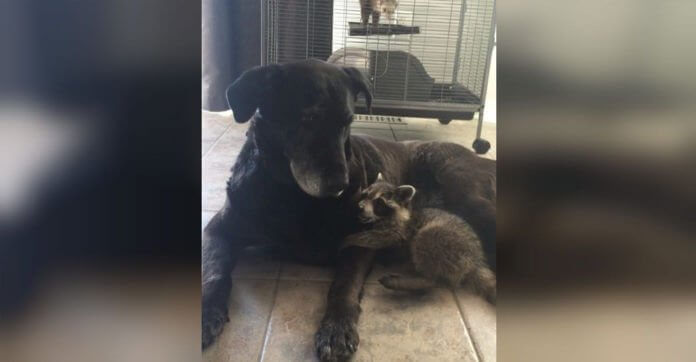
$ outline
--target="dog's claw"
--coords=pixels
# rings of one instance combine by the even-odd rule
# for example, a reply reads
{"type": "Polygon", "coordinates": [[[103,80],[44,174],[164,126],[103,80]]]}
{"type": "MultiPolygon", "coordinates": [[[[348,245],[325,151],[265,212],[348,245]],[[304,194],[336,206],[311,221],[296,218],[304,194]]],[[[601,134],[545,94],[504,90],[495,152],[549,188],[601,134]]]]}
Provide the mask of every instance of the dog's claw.
{"type": "Polygon", "coordinates": [[[327,346],[323,346],[318,349],[318,356],[321,361],[326,361],[330,360],[331,354],[331,347],[327,346]]]}

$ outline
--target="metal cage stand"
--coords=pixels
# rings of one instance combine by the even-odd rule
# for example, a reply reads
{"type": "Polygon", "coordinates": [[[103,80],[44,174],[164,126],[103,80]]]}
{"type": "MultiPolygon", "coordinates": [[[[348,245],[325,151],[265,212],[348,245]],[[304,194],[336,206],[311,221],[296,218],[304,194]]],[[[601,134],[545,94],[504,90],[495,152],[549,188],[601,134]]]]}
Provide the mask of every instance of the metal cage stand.
{"type": "Polygon", "coordinates": [[[490,142],[482,138],[481,139],[483,119],[485,107],[485,103],[487,92],[490,70],[492,53],[495,42],[496,11],[494,6],[492,17],[493,16],[491,23],[491,33],[487,53],[486,68],[481,99],[481,106],[479,112],[478,122],[477,127],[476,138],[471,146],[477,154],[484,154],[491,148],[490,142]]]}
{"type": "MultiPolygon", "coordinates": [[[[411,6],[410,24],[406,26],[379,24],[379,26],[358,27],[357,0],[261,0],[261,64],[280,63],[309,58],[317,58],[345,66],[352,61],[365,62],[361,70],[371,77],[373,96],[372,113],[387,116],[436,118],[444,125],[455,119],[472,120],[475,113],[479,113],[473,149],[481,155],[490,149],[490,143],[481,137],[485,105],[494,40],[495,22],[495,0],[417,0],[401,2],[403,6],[411,6]],[[432,1],[439,1],[439,5],[426,5],[432,1]],[[454,55],[447,47],[454,45],[454,55]],[[421,19],[414,21],[417,14],[421,19]],[[450,6],[449,13],[444,6],[450,6]]],[[[365,114],[367,110],[362,100],[356,104],[356,112],[365,114]]]]}

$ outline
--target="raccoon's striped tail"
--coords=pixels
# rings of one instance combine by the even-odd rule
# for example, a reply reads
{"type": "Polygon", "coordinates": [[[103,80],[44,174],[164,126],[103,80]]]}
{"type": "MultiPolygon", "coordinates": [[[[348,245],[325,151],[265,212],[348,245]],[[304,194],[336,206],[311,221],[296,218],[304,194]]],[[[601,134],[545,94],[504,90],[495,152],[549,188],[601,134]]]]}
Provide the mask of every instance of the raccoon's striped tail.
{"type": "Polygon", "coordinates": [[[475,293],[482,296],[490,303],[495,305],[497,296],[497,285],[495,273],[489,268],[484,266],[478,268],[473,272],[463,281],[462,285],[471,287],[475,293]]]}
{"type": "MultiPolygon", "coordinates": [[[[497,300],[496,277],[490,268],[486,267],[480,267],[473,272],[462,282],[462,286],[471,287],[475,293],[485,298],[490,303],[495,305],[497,300]]],[[[379,279],[379,282],[385,287],[392,290],[416,292],[425,292],[429,290],[442,285],[433,280],[421,277],[408,277],[395,274],[390,274],[379,279]]]]}

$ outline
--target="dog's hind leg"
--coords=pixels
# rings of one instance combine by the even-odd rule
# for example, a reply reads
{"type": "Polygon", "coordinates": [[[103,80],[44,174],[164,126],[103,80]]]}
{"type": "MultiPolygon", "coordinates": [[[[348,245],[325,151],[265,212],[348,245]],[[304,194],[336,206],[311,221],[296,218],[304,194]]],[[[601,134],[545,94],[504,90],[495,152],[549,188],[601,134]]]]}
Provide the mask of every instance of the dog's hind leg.
{"type": "Polygon", "coordinates": [[[390,274],[379,279],[379,282],[386,288],[394,290],[418,292],[423,292],[431,289],[437,286],[436,282],[432,280],[421,277],[408,277],[395,274],[390,274]]]}
{"type": "Polygon", "coordinates": [[[348,360],[356,350],[359,343],[359,338],[357,330],[357,323],[361,312],[360,303],[362,295],[364,282],[372,266],[375,254],[374,250],[358,247],[349,247],[342,250],[339,257],[334,279],[329,291],[326,311],[315,337],[316,348],[318,356],[321,361],[348,360]]]}
{"type": "Polygon", "coordinates": [[[496,269],[496,210],[495,203],[483,197],[473,195],[469,195],[465,197],[460,197],[448,200],[448,206],[471,225],[476,232],[480,239],[485,256],[489,266],[494,270],[496,269]],[[453,200],[459,200],[460,204],[456,204],[453,200]]]}
{"type": "Polygon", "coordinates": [[[446,210],[455,214],[463,219],[472,226],[481,241],[482,246],[489,266],[494,270],[496,269],[496,207],[495,200],[490,200],[483,196],[477,184],[467,186],[466,181],[462,181],[466,176],[454,172],[446,176],[450,177],[442,184],[443,194],[446,210]]]}

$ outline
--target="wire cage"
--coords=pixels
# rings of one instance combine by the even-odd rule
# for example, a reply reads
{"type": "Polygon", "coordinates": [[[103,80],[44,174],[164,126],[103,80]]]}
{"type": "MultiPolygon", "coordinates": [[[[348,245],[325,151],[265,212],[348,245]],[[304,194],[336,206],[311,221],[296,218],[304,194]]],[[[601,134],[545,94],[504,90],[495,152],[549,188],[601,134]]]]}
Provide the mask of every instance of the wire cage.
{"type": "MultiPolygon", "coordinates": [[[[373,113],[387,115],[438,118],[444,124],[453,119],[472,119],[475,112],[479,112],[479,129],[483,112],[490,59],[493,44],[495,0],[400,0],[392,14],[383,14],[376,23],[374,14],[365,25],[361,13],[361,0],[262,0],[262,64],[281,63],[309,58],[317,58],[336,64],[357,67],[370,78],[373,95],[373,113]]],[[[394,0],[364,0],[377,6],[395,4],[394,0]]],[[[358,111],[364,111],[364,104],[359,102],[358,111]]]]}

